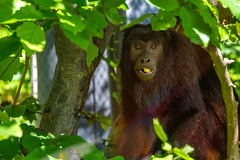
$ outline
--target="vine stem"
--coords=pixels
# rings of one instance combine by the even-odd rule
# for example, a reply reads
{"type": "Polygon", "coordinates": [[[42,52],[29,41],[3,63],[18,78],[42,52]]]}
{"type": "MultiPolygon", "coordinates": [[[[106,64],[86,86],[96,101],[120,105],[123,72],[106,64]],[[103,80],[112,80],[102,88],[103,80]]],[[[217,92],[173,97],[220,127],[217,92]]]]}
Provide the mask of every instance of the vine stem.
{"type": "Polygon", "coordinates": [[[25,67],[24,72],[21,79],[18,90],[17,91],[14,101],[13,106],[16,106],[17,102],[19,98],[21,89],[25,79],[27,72],[29,68],[29,64],[30,56],[26,56],[25,63],[25,67]]]}

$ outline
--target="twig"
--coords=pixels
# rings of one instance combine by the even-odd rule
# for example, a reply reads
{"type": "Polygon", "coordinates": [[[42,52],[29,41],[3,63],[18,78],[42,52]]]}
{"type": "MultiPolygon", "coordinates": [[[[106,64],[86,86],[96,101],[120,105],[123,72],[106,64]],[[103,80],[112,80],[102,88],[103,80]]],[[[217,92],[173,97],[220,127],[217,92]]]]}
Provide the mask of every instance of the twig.
{"type": "Polygon", "coordinates": [[[25,69],[20,82],[19,87],[14,100],[13,106],[16,106],[17,102],[19,98],[21,89],[25,79],[27,71],[28,71],[29,66],[29,62],[30,56],[26,56],[25,63],[25,69]]]}

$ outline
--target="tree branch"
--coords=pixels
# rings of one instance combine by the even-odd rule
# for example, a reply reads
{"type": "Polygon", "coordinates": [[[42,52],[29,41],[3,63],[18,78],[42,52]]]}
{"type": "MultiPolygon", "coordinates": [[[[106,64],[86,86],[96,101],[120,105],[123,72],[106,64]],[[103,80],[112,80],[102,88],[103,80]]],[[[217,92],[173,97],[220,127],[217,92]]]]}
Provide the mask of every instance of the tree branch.
{"type": "Polygon", "coordinates": [[[219,78],[221,85],[222,90],[222,94],[224,101],[226,109],[227,127],[227,160],[239,160],[238,137],[239,139],[238,132],[238,121],[237,106],[238,104],[234,96],[233,89],[233,85],[230,78],[227,68],[227,64],[229,64],[229,60],[224,59],[221,54],[219,49],[214,46],[211,43],[207,49],[215,65],[214,66],[216,72],[219,78]]]}
{"type": "Polygon", "coordinates": [[[28,71],[29,65],[29,61],[30,57],[28,56],[26,56],[25,63],[25,69],[22,77],[20,82],[19,87],[14,100],[13,106],[16,106],[17,102],[19,98],[21,89],[25,79],[27,71],[28,71]]]}

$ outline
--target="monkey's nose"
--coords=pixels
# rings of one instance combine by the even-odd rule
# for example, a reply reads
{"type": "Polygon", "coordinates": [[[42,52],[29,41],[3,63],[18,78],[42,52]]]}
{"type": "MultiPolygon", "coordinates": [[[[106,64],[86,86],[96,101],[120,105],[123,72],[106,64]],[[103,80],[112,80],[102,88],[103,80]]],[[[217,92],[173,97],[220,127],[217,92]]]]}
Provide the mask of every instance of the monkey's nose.
{"type": "Polygon", "coordinates": [[[146,57],[145,57],[141,59],[141,63],[143,64],[148,63],[150,62],[150,58],[146,57]]]}

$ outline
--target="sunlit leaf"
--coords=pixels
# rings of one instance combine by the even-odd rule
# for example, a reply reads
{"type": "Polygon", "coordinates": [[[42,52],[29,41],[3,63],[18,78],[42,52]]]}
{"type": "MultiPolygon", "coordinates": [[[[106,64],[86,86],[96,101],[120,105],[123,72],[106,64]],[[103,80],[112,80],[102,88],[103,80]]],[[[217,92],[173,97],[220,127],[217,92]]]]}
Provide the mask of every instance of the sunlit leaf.
{"type": "Polygon", "coordinates": [[[211,30],[208,24],[205,23],[201,15],[197,12],[193,6],[189,5],[181,8],[180,13],[180,17],[182,21],[182,25],[183,25],[186,36],[190,38],[191,42],[195,43],[196,44],[202,44],[206,47],[208,44],[210,39],[211,31],[211,30]]]}
{"type": "Polygon", "coordinates": [[[57,13],[57,17],[58,15],[60,23],[59,23],[62,29],[63,28],[70,31],[76,36],[76,35],[78,32],[82,32],[85,27],[85,23],[84,25],[83,21],[79,15],[78,17],[78,15],[67,12],[66,12],[59,10],[57,13]]]}
{"type": "Polygon", "coordinates": [[[234,16],[236,16],[237,19],[240,20],[240,1],[238,0],[219,0],[222,4],[223,6],[228,7],[234,16]]]}
{"type": "Polygon", "coordinates": [[[120,30],[123,30],[132,26],[140,22],[142,22],[147,18],[151,17],[152,15],[152,13],[148,13],[146,14],[145,14],[140,17],[136,19],[135,19],[129,23],[125,25],[120,27],[120,30]]]}
{"type": "MultiPolygon", "coordinates": [[[[6,26],[1,26],[0,24],[0,39],[6,37],[13,35],[12,34],[8,27],[6,26]]],[[[0,53],[2,53],[1,51],[0,53]]]]}
{"type": "Polygon", "coordinates": [[[161,144],[161,148],[166,151],[171,151],[172,149],[172,145],[167,142],[165,142],[161,144]]]}
{"type": "Polygon", "coordinates": [[[35,6],[31,5],[27,5],[29,6],[24,6],[19,9],[21,10],[16,11],[15,16],[14,14],[14,18],[19,19],[21,21],[33,21],[38,20],[43,18],[43,14],[39,11],[35,9],[35,6]]]}
{"type": "Polygon", "coordinates": [[[101,126],[104,130],[106,130],[110,127],[112,123],[111,118],[106,117],[102,115],[98,115],[97,118],[99,118],[101,126]]]}
{"type": "Polygon", "coordinates": [[[163,10],[170,11],[176,10],[179,6],[178,0],[144,0],[147,2],[158,8],[163,10]]]}
{"type": "Polygon", "coordinates": [[[167,134],[165,132],[163,128],[159,123],[159,120],[157,119],[153,119],[153,124],[154,130],[159,139],[163,142],[167,142],[168,140],[167,134]]]}
{"type": "Polygon", "coordinates": [[[39,52],[43,51],[43,50],[45,46],[46,41],[45,40],[45,32],[44,32],[42,27],[39,26],[32,22],[25,22],[17,28],[17,35],[20,39],[21,42],[26,50],[30,50],[39,52]]]}
{"type": "Polygon", "coordinates": [[[192,153],[194,150],[194,148],[189,145],[185,145],[185,146],[181,148],[182,151],[188,154],[192,153]]]}
{"type": "Polygon", "coordinates": [[[19,0],[0,0],[0,24],[2,23],[4,24],[9,23],[13,23],[17,22],[17,19],[13,18],[13,14],[18,10],[21,8],[19,7],[25,6],[25,3],[23,1],[19,0]]]}
{"type": "Polygon", "coordinates": [[[64,10],[65,8],[65,6],[62,0],[34,0],[36,4],[37,4],[41,7],[39,8],[50,9],[54,9],[59,10],[57,9],[64,10]]]}
{"type": "Polygon", "coordinates": [[[161,11],[159,11],[158,15],[154,15],[151,17],[151,21],[152,29],[156,31],[165,30],[166,30],[175,26],[177,21],[176,17],[171,14],[172,13],[161,11]]]}
{"type": "Polygon", "coordinates": [[[22,137],[22,130],[21,128],[16,121],[10,121],[12,122],[5,123],[1,124],[3,123],[0,123],[0,140],[8,139],[8,138],[12,136],[17,137],[22,137]]]}
{"type": "Polygon", "coordinates": [[[83,32],[78,32],[75,36],[74,33],[72,31],[66,30],[64,27],[63,29],[64,33],[71,41],[79,46],[84,50],[86,51],[88,48],[88,46],[90,42],[88,42],[92,39],[91,38],[86,30],[81,31],[83,32]]]}
{"type": "Polygon", "coordinates": [[[194,160],[194,159],[190,157],[190,156],[180,149],[175,147],[174,149],[173,147],[173,153],[182,158],[185,160],[194,160]]]}

